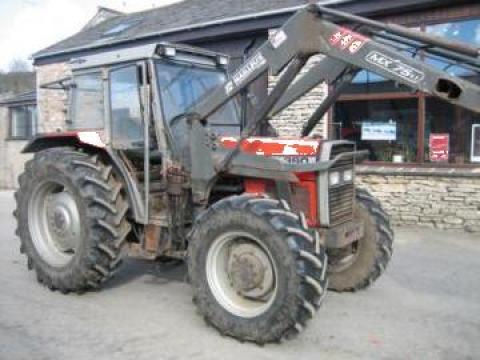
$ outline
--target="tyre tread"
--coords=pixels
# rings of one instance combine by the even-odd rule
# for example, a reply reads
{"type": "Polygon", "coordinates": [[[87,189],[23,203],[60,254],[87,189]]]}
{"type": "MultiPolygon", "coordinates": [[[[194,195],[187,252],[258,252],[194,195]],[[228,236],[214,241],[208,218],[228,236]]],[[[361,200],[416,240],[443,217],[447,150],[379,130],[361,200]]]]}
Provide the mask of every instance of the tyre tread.
{"type": "MultiPolygon", "coordinates": [[[[298,280],[298,293],[290,295],[295,296],[297,307],[296,312],[290,316],[283,319],[285,326],[282,333],[271,333],[253,334],[249,336],[235,334],[235,326],[218,326],[208,318],[207,309],[203,305],[199,294],[194,295],[194,302],[197,306],[199,312],[211,326],[215,327],[221,334],[231,336],[242,342],[251,341],[261,344],[269,342],[280,342],[285,339],[289,339],[299,334],[307,326],[307,321],[313,317],[322,301],[327,290],[328,281],[325,277],[327,261],[327,257],[325,249],[315,241],[316,235],[311,231],[305,228],[306,221],[302,219],[302,215],[293,213],[285,202],[266,197],[238,195],[220,201],[210,208],[198,218],[197,222],[205,223],[216,213],[221,213],[229,208],[243,209],[252,213],[270,223],[272,228],[279,233],[280,238],[287,242],[293,257],[296,261],[296,272],[298,280]]],[[[195,239],[197,226],[193,227],[191,239],[195,239]]],[[[195,277],[194,273],[190,271],[191,278],[195,277]]],[[[197,245],[191,244],[190,249],[197,245]]],[[[193,257],[190,252],[189,259],[193,257]]],[[[189,271],[191,267],[189,263],[189,271]]]]}
{"type": "Polygon", "coordinates": [[[121,192],[123,187],[112,170],[112,166],[105,164],[98,155],[91,155],[74,148],[53,148],[36,153],[32,159],[26,162],[24,171],[19,177],[19,189],[15,194],[17,209],[14,215],[17,220],[18,226],[16,231],[19,235],[21,243],[20,247],[21,251],[26,254],[28,267],[36,272],[38,282],[53,290],[59,290],[63,293],[75,292],[82,293],[87,290],[96,289],[113,275],[113,270],[118,268],[124,254],[123,247],[126,243],[126,238],[131,228],[127,218],[129,207],[121,192]],[[24,204],[28,202],[24,197],[35,178],[35,169],[48,165],[62,169],[76,186],[80,198],[89,210],[83,225],[88,228],[91,249],[85,252],[85,258],[78,261],[75,269],[70,274],[60,278],[55,274],[51,273],[35,259],[39,256],[26,243],[30,242],[28,230],[22,232],[21,228],[29,218],[19,210],[25,208],[24,204]],[[95,214],[95,218],[90,218],[88,214],[95,214]]]}

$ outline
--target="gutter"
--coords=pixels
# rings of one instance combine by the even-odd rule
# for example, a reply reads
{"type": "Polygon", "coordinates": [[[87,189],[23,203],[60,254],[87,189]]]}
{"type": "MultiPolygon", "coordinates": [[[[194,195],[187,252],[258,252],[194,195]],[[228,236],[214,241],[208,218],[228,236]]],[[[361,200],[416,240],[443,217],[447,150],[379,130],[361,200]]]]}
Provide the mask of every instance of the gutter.
{"type": "Polygon", "coordinates": [[[36,104],[37,101],[36,96],[36,91],[32,90],[34,91],[30,91],[21,93],[4,98],[0,101],[0,106],[5,107],[9,107],[13,106],[22,105],[36,104]]]}
{"type": "MultiPolygon", "coordinates": [[[[156,37],[170,34],[195,30],[208,27],[221,25],[229,23],[241,22],[241,21],[288,14],[293,13],[309,5],[299,5],[292,7],[279,9],[250,14],[219,19],[196,24],[189,26],[185,26],[173,28],[157,32],[153,32],[140,35],[125,39],[120,39],[102,43],[95,45],[95,43],[80,46],[58,51],[53,51],[37,55],[34,54],[30,57],[34,60],[45,58],[53,56],[57,56],[75,52],[100,48],[107,46],[112,46],[145,39],[152,37],[156,37]]],[[[320,2],[324,5],[339,4],[354,1],[352,0],[328,0],[320,2]]]]}

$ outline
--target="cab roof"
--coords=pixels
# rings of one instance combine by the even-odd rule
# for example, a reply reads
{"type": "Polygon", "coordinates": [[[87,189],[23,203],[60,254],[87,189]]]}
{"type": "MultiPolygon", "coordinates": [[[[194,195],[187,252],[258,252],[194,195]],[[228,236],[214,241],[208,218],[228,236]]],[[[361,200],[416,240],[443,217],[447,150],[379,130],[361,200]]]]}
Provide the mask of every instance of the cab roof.
{"type": "Polygon", "coordinates": [[[222,60],[228,62],[228,56],[224,54],[211,51],[204,49],[181,44],[177,44],[165,42],[160,43],[135,46],[123,49],[105,51],[100,53],[72,59],[69,64],[74,72],[81,70],[106,66],[112,66],[130,62],[166,57],[205,65],[215,66],[220,64],[222,60]]]}

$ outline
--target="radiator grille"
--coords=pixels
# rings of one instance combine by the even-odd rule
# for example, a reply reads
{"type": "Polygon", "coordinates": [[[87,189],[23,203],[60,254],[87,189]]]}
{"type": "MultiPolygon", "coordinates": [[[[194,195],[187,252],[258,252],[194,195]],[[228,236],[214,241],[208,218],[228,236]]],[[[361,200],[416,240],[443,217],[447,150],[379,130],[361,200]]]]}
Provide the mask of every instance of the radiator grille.
{"type": "MultiPolygon", "coordinates": [[[[353,215],[355,192],[354,183],[346,183],[333,187],[329,188],[329,213],[330,225],[333,226],[352,220],[353,215]]],[[[339,144],[334,144],[331,149],[330,158],[332,160],[338,155],[340,154],[354,151],[354,145],[349,143],[343,143],[339,144]]],[[[352,169],[353,167],[353,155],[341,158],[331,169],[331,171],[339,170],[352,169]]]]}
{"type": "MultiPolygon", "coordinates": [[[[355,148],[353,144],[346,143],[348,144],[342,143],[344,144],[337,144],[332,146],[330,156],[330,160],[333,160],[336,156],[341,154],[344,153],[352,152],[356,149],[355,148]]],[[[349,155],[351,156],[343,157],[335,164],[333,168],[346,168],[344,167],[351,168],[353,165],[353,155],[349,155]]]]}
{"type": "Polygon", "coordinates": [[[352,219],[353,215],[354,192],[354,188],[353,184],[347,184],[349,185],[344,185],[334,188],[329,189],[329,201],[330,209],[329,213],[330,217],[330,225],[337,225],[352,219]]]}

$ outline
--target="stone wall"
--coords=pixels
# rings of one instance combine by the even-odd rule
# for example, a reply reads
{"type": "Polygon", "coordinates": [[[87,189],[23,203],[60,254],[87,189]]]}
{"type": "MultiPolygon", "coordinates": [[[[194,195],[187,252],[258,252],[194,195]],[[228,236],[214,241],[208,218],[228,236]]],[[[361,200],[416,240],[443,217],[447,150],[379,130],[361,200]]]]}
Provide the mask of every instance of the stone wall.
{"type": "Polygon", "coordinates": [[[0,160],[0,189],[12,189],[18,187],[17,179],[19,174],[23,172],[24,162],[32,156],[21,154],[21,151],[26,144],[26,141],[12,140],[8,140],[9,122],[9,109],[6,107],[0,107],[0,160]]]}
{"type": "MultiPolygon", "coordinates": [[[[272,125],[277,131],[280,136],[299,136],[303,126],[326,96],[327,90],[327,86],[323,84],[312,90],[276,116],[270,121],[272,125]]],[[[326,137],[327,135],[327,125],[326,116],[314,129],[311,135],[326,137]]]]}
{"type": "Polygon", "coordinates": [[[67,77],[71,75],[71,71],[66,63],[57,63],[54,64],[38,66],[36,69],[37,75],[37,108],[38,114],[39,132],[52,132],[64,130],[67,111],[67,92],[61,90],[41,89],[40,85],[49,83],[67,77]]]}
{"type": "Polygon", "coordinates": [[[436,175],[430,176],[378,174],[358,174],[357,181],[359,186],[368,190],[382,202],[384,208],[391,216],[394,225],[417,225],[443,229],[459,229],[471,232],[480,232],[480,176],[456,176],[436,175]]]}
{"type": "MultiPolygon", "coordinates": [[[[326,84],[322,83],[299,99],[276,116],[270,121],[271,125],[275,128],[279,136],[299,136],[301,132],[302,128],[305,123],[321,103],[327,94],[328,88],[326,84]]],[[[319,136],[327,138],[328,128],[327,116],[325,116],[314,129],[311,134],[313,136],[319,136]]],[[[300,73],[298,78],[303,75],[315,64],[323,57],[320,55],[312,56],[300,73]]],[[[269,91],[273,88],[281,74],[278,76],[269,76],[269,91]]],[[[271,35],[277,30],[271,29],[268,34],[271,35]]]]}

